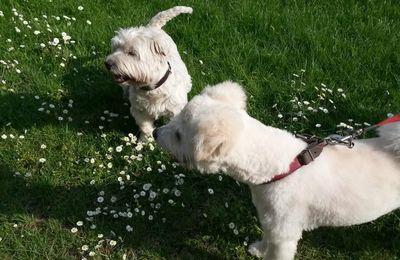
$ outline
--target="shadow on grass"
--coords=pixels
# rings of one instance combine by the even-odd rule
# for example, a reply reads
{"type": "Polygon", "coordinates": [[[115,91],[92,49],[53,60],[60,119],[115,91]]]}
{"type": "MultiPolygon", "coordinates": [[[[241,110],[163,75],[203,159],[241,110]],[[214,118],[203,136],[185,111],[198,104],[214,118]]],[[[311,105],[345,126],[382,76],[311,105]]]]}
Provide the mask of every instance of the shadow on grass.
{"type": "Polygon", "coordinates": [[[303,249],[307,251],[306,247],[310,247],[317,251],[325,253],[327,257],[341,255],[346,259],[391,259],[400,257],[400,220],[399,222],[400,211],[397,210],[373,222],[350,227],[339,227],[335,228],[329,227],[320,228],[312,232],[305,232],[299,250],[303,249]]]}
{"type": "MultiPolygon", "coordinates": [[[[204,177],[195,177],[191,181],[191,187],[186,187],[185,196],[182,201],[187,207],[182,207],[177,203],[176,207],[162,209],[153,221],[148,221],[146,217],[137,216],[129,220],[122,218],[115,220],[111,215],[95,218],[97,229],[93,231],[86,227],[83,232],[93,234],[102,233],[107,234],[112,230],[119,234],[124,234],[124,247],[137,249],[141,252],[153,252],[165,258],[190,259],[194,257],[198,259],[226,259],[226,252],[221,252],[221,243],[233,248],[238,238],[221,232],[226,221],[236,218],[241,219],[245,225],[250,226],[249,222],[252,217],[253,209],[248,198],[246,198],[247,188],[239,188],[219,187],[226,192],[221,198],[206,199],[198,190],[205,190],[204,177]],[[226,199],[234,200],[240,197],[245,199],[234,203],[239,204],[239,208],[231,208],[227,210],[221,206],[226,199]],[[124,228],[128,223],[134,227],[134,232],[127,234],[124,228]],[[167,223],[161,223],[161,217],[168,217],[167,223]],[[209,211],[209,218],[205,220],[203,213],[209,211]]],[[[21,177],[13,177],[8,169],[0,169],[0,213],[11,221],[15,215],[24,214],[31,215],[43,221],[50,219],[58,219],[67,233],[74,226],[77,220],[83,220],[88,209],[93,210],[100,205],[95,202],[98,192],[104,190],[108,195],[119,189],[119,185],[54,185],[44,182],[32,182],[21,177]]],[[[371,260],[376,255],[400,256],[399,212],[397,211],[372,223],[353,227],[333,228],[321,228],[312,232],[305,232],[299,247],[299,256],[309,256],[309,251],[326,252],[327,257],[340,255],[348,259],[371,256],[371,260]]],[[[127,187],[122,193],[126,198],[118,198],[126,202],[133,203],[131,196],[133,187],[127,187]]],[[[158,182],[161,186],[165,180],[150,180],[151,177],[141,176],[137,183],[158,182]]],[[[256,239],[254,230],[242,236],[250,236],[251,240],[256,239]]],[[[162,204],[167,205],[166,198],[162,204]]]]}
{"type": "MultiPolygon", "coordinates": [[[[221,244],[225,238],[221,236],[219,227],[208,226],[208,221],[202,214],[207,207],[216,207],[216,201],[202,200],[200,194],[194,191],[184,203],[189,206],[182,207],[177,203],[176,207],[167,208],[164,212],[160,209],[160,214],[155,216],[153,221],[139,215],[129,219],[120,217],[117,221],[112,215],[96,217],[94,222],[97,226],[96,230],[89,229],[90,223],[85,221],[83,231],[86,235],[94,237],[99,233],[108,234],[112,231],[124,238],[122,247],[140,250],[134,253],[140,256],[143,252],[149,252],[153,255],[158,255],[167,259],[213,259],[225,259],[224,254],[220,252],[218,247],[213,245],[212,241],[217,238],[221,244]],[[134,226],[134,232],[128,234],[125,229],[127,224],[134,226]],[[167,223],[162,223],[161,217],[168,217],[167,223]]],[[[45,223],[50,219],[55,219],[59,221],[63,228],[68,234],[78,220],[84,220],[87,211],[103,205],[95,202],[99,191],[105,191],[107,196],[120,189],[118,185],[53,185],[48,182],[36,182],[20,177],[14,177],[9,169],[0,168],[0,219],[5,222],[13,223],[19,215],[32,216],[41,223],[45,223]]],[[[120,193],[127,197],[121,199],[134,205],[132,197],[132,187],[128,187],[120,193]]],[[[140,182],[149,182],[149,177],[140,177],[140,182]]],[[[166,200],[161,204],[165,207],[169,207],[166,200]]],[[[81,245],[71,245],[72,250],[81,245]]],[[[195,183],[193,190],[199,189],[195,183]]],[[[200,179],[198,185],[204,185],[200,179]]],[[[145,205],[142,209],[149,210],[145,205]]],[[[108,237],[117,240],[117,237],[108,237]]],[[[120,205],[125,203],[115,203],[120,205]]]]}
{"type": "Polygon", "coordinates": [[[129,111],[129,102],[122,98],[122,91],[120,87],[111,80],[111,77],[105,69],[91,65],[91,57],[79,58],[69,63],[66,72],[63,76],[59,92],[54,90],[49,94],[41,94],[29,92],[25,93],[19,93],[8,92],[0,95],[0,110],[2,113],[0,119],[0,125],[5,125],[11,123],[11,127],[22,130],[37,127],[39,128],[48,125],[60,125],[59,117],[63,117],[63,122],[67,122],[71,128],[81,131],[98,131],[98,126],[103,125],[107,129],[113,129],[119,131],[126,132],[138,133],[138,129],[129,111]],[[107,122],[108,116],[102,112],[107,110],[119,116],[112,118],[113,122],[107,122]],[[68,107],[70,99],[73,101],[73,108],[68,107]],[[101,115],[107,118],[104,121],[100,120],[101,115]],[[64,110],[68,110],[68,114],[63,113],[64,110]],[[72,117],[72,121],[68,121],[68,117],[72,117]],[[44,111],[37,111],[42,108],[44,111]],[[84,123],[89,120],[89,124],[84,123]]]}

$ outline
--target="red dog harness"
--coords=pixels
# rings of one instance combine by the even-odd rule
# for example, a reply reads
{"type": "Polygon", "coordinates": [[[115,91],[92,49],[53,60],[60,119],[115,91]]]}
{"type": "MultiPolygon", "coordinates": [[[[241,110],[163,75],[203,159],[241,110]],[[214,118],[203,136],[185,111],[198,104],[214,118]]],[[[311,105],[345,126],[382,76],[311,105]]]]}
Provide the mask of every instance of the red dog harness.
{"type": "Polygon", "coordinates": [[[287,172],[276,175],[269,181],[262,184],[268,184],[279,180],[284,178],[297,170],[303,166],[308,164],[315,160],[321,153],[323,149],[329,143],[324,139],[313,137],[308,137],[304,136],[296,135],[296,137],[301,138],[308,143],[308,147],[299,154],[296,157],[291,163],[287,172]]]}
{"type": "Polygon", "coordinates": [[[330,136],[326,138],[321,138],[314,136],[300,135],[296,135],[297,138],[300,138],[309,144],[306,149],[305,149],[299,154],[296,157],[291,163],[287,172],[276,175],[269,181],[261,184],[269,184],[282,179],[286,177],[294,172],[303,166],[308,164],[315,160],[322,152],[324,147],[327,145],[344,144],[351,148],[354,146],[353,139],[362,134],[366,132],[377,128],[384,125],[400,121],[400,115],[396,115],[376,124],[363,129],[359,129],[353,132],[349,135],[344,137],[340,136],[330,136]]]}

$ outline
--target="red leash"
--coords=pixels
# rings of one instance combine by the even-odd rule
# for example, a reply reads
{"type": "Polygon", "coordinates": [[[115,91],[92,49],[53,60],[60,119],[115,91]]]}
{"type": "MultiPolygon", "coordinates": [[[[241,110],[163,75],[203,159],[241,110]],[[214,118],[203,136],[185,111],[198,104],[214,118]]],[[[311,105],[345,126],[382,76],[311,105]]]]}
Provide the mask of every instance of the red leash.
{"type": "Polygon", "coordinates": [[[350,148],[354,147],[353,139],[364,133],[390,123],[400,122],[400,115],[393,116],[374,125],[370,126],[366,128],[355,130],[351,134],[346,136],[332,135],[325,138],[320,138],[315,136],[299,135],[295,136],[302,139],[308,143],[308,147],[301,152],[291,163],[287,172],[276,175],[269,181],[261,184],[269,184],[276,181],[280,180],[286,177],[294,172],[303,166],[308,164],[315,160],[321,153],[323,149],[327,144],[332,145],[343,144],[350,148]]]}
{"type": "Polygon", "coordinates": [[[393,116],[387,119],[380,122],[381,123],[376,124],[376,126],[381,126],[392,123],[400,121],[400,113],[399,115],[393,116]]]}

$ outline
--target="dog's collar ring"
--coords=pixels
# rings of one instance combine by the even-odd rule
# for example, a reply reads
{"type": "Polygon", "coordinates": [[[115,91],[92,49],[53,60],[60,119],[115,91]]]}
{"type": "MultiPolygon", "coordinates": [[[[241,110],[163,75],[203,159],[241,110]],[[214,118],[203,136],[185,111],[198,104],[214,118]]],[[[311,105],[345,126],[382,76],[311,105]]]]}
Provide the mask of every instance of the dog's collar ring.
{"type": "Polygon", "coordinates": [[[165,82],[168,78],[171,73],[172,73],[171,66],[169,62],[167,62],[168,66],[168,68],[166,72],[162,78],[157,82],[153,88],[152,88],[149,86],[144,86],[140,88],[141,90],[148,91],[154,90],[158,88],[165,83],[165,82]]]}

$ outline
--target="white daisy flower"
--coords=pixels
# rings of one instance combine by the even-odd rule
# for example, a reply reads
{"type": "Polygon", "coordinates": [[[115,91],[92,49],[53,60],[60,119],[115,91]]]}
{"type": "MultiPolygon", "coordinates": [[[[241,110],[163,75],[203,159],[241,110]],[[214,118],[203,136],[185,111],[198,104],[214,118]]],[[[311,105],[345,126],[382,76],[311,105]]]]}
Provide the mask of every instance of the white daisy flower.
{"type": "Polygon", "coordinates": [[[152,184],[148,183],[147,183],[143,185],[143,190],[148,191],[152,186],[152,184]]]}
{"type": "Polygon", "coordinates": [[[52,42],[51,41],[51,45],[56,46],[58,45],[60,41],[59,40],[58,38],[54,38],[52,42]]]}
{"type": "Polygon", "coordinates": [[[129,224],[128,226],[127,224],[126,229],[128,232],[132,232],[133,230],[133,229],[129,224]]]}
{"type": "Polygon", "coordinates": [[[39,161],[41,163],[45,163],[46,161],[46,159],[44,158],[40,158],[39,161]]]}
{"type": "Polygon", "coordinates": [[[117,197],[116,196],[112,196],[110,200],[113,204],[114,203],[117,201],[117,197]]]}
{"type": "Polygon", "coordinates": [[[151,191],[149,195],[149,197],[152,201],[157,195],[157,193],[153,191],[151,191]]]}

